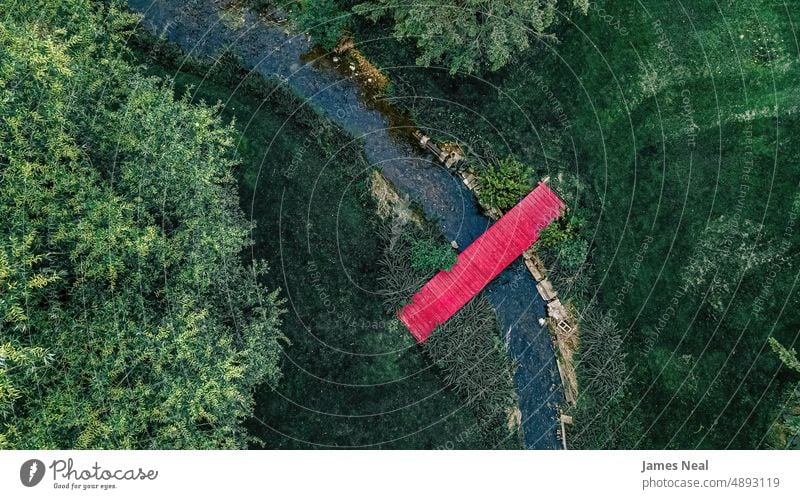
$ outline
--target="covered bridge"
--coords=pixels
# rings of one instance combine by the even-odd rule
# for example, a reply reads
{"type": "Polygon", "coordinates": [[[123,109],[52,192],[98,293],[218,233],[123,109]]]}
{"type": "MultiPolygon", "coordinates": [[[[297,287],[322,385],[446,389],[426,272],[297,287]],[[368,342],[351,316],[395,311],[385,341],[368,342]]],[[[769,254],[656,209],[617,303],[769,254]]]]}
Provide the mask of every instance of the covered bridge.
{"type": "Polygon", "coordinates": [[[397,314],[418,342],[423,342],[436,327],[445,322],[538,239],[539,231],[559,215],[564,206],[563,202],[545,183],[540,183],[537,187],[479,237],[459,255],[457,263],[448,271],[441,271],[428,282],[412,297],[412,301],[397,314]]]}

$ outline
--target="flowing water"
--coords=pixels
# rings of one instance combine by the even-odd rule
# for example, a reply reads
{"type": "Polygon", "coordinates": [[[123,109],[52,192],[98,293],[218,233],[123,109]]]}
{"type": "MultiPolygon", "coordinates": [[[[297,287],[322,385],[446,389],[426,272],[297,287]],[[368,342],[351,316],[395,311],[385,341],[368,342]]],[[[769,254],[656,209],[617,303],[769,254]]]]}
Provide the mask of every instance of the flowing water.
{"type": "MultiPolygon", "coordinates": [[[[215,0],[128,0],[132,9],[143,14],[144,25],[182,47],[189,54],[200,57],[214,57],[227,50],[238,55],[246,68],[283,81],[314,108],[363,141],[367,157],[403,193],[419,203],[430,218],[437,221],[445,237],[456,242],[462,250],[487,229],[492,221],[480,213],[476,199],[463,183],[408,140],[407,135],[396,131],[397,118],[367,102],[363,90],[355,80],[343,76],[328,64],[313,64],[307,54],[313,54],[311,44],[306,35],[294,35],[246,10],[235,20],[225,20],[215,0]]],[[[511,355],[518,364],[514,379],[521,412],[525,447],[533,449],[559,448],[556,404],[562,403],[563,395],[549,332],[538,324],[538,319],[545,316],[546,305],[537,292],[534,281],[521,260],[519,258],[485,288],[496,312],[511,355]]]]}

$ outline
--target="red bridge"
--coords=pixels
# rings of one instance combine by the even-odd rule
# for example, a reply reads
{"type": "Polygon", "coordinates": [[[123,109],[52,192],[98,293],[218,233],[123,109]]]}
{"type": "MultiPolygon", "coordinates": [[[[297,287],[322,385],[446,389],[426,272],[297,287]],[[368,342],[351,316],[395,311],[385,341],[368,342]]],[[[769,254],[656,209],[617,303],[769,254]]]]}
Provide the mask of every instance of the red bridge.
{"type": "Polygon", "coordinates": [[[441,271],[426,284],[398,314],[400,318],[418,342],[423,342],[437,326],[444,323],[538,239],[539,231],[559,215],[565,204],[548,186],[541,182],[537,187],[479,237],[459,255],[457,262],[450,271],[441,271]]]}

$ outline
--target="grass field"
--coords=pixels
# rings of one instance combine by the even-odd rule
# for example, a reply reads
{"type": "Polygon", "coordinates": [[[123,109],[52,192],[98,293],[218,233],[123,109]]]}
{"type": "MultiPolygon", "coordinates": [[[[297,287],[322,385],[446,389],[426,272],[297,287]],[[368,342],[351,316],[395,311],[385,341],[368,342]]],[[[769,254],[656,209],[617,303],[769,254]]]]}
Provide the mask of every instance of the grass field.
{"type": "MultiPolygon", "coordinates": [[[[623,335],[629,383],[616,427],[627,434],[614,445],[662,448],[748,448],[775,445],[769,431],[788,389],[798,380],[781,366],[765,341],[771,334],[787,345],[797,342],[800,325],[797,284],[800,157],[798,105],[800,98],[797,30],[800,10],[770,2],[694,2],[680,6],[669,2],[614,3],[593,1],[587,16],[562,12],[557,44],[541,43],[514,66],[483,78],[449,77],[445,69],[413,67],[414,47],[391,40],[386,25],[359,24],[356,36],[360,50],[391,76],[394,102],[411,109],[418,123],[440,138],[453,137],[480,154],[511,155],[538,167],[537,175],[575,174],[584,190],[564,193],[590,220],[594,288],[584,300],[598,299],[602,309],[619,322],[623,335]]],[[[576,420],[576,431],[593,422],[576,420]]]]}

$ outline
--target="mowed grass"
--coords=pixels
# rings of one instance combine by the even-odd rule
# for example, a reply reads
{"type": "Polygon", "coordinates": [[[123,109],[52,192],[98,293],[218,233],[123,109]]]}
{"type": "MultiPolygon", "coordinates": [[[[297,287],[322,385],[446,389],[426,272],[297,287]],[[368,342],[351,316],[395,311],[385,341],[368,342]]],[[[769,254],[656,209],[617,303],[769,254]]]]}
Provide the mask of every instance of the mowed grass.
{"type": "Polygon", "coordinates": [[[238,172],[242,209],[255,223],[253,253],[244,256],[270,263],[265,279],[268,288],[280,287],[287,309],[282,328],[289,340],[281,366],[283,376],[277,387],[264,386],[257,394],[256,416],[247,426],[266,448],[364,447],[391,448],[481,447],[474,415],[462,407],[464,403],[445,386],[413,340],[382,307],[382,296],[376,292],[381,242],[377,234],[375,208],[365,182],[371,169],[361,156],[359,143],[349,144],[350,138],[310,112],[292,116],[291,99],[281,91],[269,98],[255,97],[233,85],[221,85],[202,75],[157,65],[147,58],[151,73],[173,78],[178,92],[211,104],[220,102],[223,118],[235,122],[242,164],[238,172]]]}

